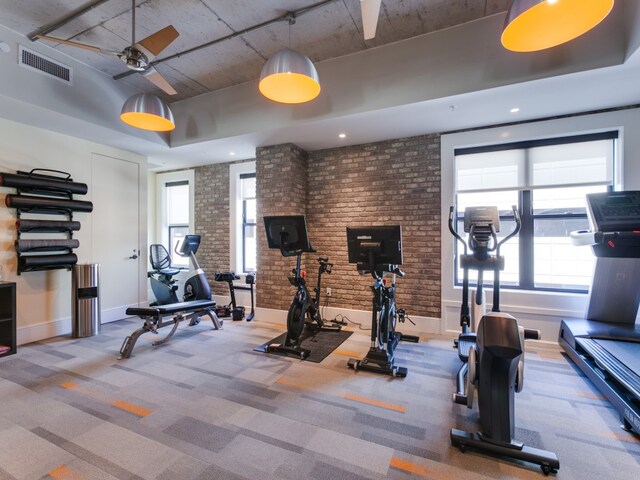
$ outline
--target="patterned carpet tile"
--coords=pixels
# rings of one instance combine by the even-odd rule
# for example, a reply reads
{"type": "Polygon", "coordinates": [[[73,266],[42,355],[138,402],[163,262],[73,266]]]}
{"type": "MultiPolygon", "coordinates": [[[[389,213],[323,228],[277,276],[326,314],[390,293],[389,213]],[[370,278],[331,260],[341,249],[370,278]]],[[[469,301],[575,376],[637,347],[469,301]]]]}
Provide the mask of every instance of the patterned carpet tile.
{"type": "MultiPolygon", "coordinates": [[[[469,452],[464,454],[450,445],[449,432],[452,427],[476,432],[479,420],[477,406],[471,409],[451,403],[459,362],[450,339],[432,338],[419,344],[399,344],[396,363],[410,370],[404,380],[346,368],[348,357],[362,358],[368,347],[367,332],[357,331],[319,364],[252,351],[282,330],[266,323],[225,322],[223,330],[215,331],[205,322],[193,327],[181,327],[169,343],[153,347],[154,334],[142,335],[130,359],[116,360],[123,339],[139,326],[138,321],[126,320],[104,325],[100,336],[83,339],[58,338],[20,347],[17,355],[0,360],[0,480],[9,479],[161,479],[246,479],[323,480],[396,479],[467,480],[543,478],[539,469],[531,464],[469,452]]],[[[617,413],[557,349],[534,344],[527,354],[524,391],[516,396],[516,437],[531,446],[556,452],[562,464],[557,479],[637,479],[640,471],[640,442],[637,437],[619,429],[617,413]]]]}

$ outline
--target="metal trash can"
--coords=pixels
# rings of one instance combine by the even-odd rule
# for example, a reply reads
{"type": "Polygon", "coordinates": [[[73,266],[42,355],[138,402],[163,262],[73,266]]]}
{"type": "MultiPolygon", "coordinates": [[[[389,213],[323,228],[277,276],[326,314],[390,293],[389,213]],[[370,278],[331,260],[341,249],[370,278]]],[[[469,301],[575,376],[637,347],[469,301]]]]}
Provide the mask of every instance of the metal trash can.
{"type": "Polygon", "coordinates": [[[75,264],[72,270],[72,337],[77,338],[93,336],[100,333],[101,327],[101,317],[99,291],[100,264],[75,264]]]}

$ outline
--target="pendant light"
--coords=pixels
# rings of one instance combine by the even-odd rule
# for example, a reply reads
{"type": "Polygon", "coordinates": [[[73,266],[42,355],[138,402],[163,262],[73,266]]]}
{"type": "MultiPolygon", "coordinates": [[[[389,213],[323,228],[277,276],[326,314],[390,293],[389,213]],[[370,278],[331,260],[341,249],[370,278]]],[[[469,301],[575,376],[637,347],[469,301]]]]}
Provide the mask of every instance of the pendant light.
{"type": "MultiPolygon", "coordinates": [[[[271,100],[282,103],[295,104],[307,102],[317,97],[321,90],[318,74],[311,60],[303,54],[288,48],[279,51],[268,60],[261,71],[259,89],[262,95],[271,100]]],[[[291,14],[285,17],[289,24],[289,45],[290,43],[290,26],[295,23],[295,16],[291,14]]]]}
{"type": "Polygon", "coordinates": [[[120,119],[125,123],[133,127],[145,130],[164,132],[174,130],[175,124],[172,112],[167,104],[157,96],[151,94],[143,93],[134,95],[127,99],[122,108],[120,119]]]}
{"type": "Polygon", "coordinates": [[[553,47],[565,43],[586,33],[598,24],[609,14],[613,7],[615,0],[513,0],[507,15],[501,39],[502,44],[506,49],[517,52],[533,52],[553,47]]]}

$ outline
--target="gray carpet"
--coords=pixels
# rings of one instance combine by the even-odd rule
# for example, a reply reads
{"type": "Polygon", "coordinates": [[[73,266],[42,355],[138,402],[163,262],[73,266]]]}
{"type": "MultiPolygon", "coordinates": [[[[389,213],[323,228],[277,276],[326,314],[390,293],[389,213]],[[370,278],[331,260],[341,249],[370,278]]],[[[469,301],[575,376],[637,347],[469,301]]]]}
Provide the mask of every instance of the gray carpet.
{"type": "MultiPolygon", "coordinates": [[[[408,378],[398,379],[346,368],[348,357],[361,357],[369,347],[366,334],[357,332],[320,364],[253,352],[253,347],[276,336],[279,328],[257,321],[251,322],[225,322],[224,329],[214,332],[206,322],[194,327],[182,326],[168,345],[152,347],[153,334],[142,336],[130,360],[116,360],[123,338],[139,326],[141,321],[125,320],[103,326],[101,336],[76,340],[64,337],[20,347],[17,355],[0,360],[0,479],[251,479],[435,479],[544,479],[537,467],[470,452],[464,454],[449,445],[449,428],[476,429],[477,412],[450,402],[459,361],[449,339],[434,339],[418,344],[401,344],[397,351],[398,363],[409,368],[408,378]]],[[[557,350],[532,346],[527,356],[524,392],[517,395],[516,413],[517,437],[532,446],[557,452],[561,465],[557,479],[638,479],[640,470],[640,441],[619,428],[616,412],[557,350]]]]}

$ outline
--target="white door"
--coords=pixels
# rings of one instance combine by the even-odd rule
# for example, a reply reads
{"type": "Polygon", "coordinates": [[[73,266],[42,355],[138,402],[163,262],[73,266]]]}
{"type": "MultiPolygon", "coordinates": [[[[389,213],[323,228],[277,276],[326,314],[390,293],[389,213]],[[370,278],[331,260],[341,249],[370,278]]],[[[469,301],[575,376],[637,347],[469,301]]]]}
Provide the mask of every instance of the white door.
{"type": "Polygon", "coordinates": [[[102,314],[102,323],[118,320],[126,317],[125,311],[128,306],[139,306],[139,164],[120,159],[92,153],[92,196],[94,207],[92,214],[92,245],[93,261],[100,264],[100,298],[102,314]]]}

